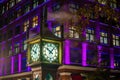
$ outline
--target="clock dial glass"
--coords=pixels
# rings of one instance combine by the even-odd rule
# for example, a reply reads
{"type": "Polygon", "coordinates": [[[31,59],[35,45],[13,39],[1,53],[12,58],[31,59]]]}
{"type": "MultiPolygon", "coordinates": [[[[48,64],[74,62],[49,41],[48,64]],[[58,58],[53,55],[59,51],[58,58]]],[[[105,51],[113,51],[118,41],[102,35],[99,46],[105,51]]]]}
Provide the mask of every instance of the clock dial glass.
{"type": "Polygon", "coordinates": [[[40,46],[37,42],[36,44],[33,44],[31,48],[31,57],[32,61],[38,61],[38,60],[40,57],[40,46]]]}
{"type": "Polygon", "coordinates": [[[44,58],[50,62],[51,62],[55,61],[58,57],[58,49],[56,45],[52,43],[46,43],[43,47],[43,52],[44,58]]]}

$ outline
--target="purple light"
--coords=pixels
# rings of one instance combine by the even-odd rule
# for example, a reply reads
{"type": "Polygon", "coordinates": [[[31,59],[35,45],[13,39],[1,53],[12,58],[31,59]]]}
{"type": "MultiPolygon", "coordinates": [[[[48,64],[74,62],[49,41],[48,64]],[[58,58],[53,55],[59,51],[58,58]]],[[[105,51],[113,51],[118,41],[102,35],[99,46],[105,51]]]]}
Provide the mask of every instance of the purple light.
{"type": "Polygon", "coordinates": [[[51,32],[52,30],[52,24],[49,20],[48,22],[48,27],[51,32]]]}
{"type": "Polygon", "coordinates": [[[27,68],[28,71],[31,71],[31,67],[29,65],[27,68]]]}
{"type": "Polygon", "coordinates": [[[18,66],[19,64],[18,69],[20,73],[21,71],[21,54],[18,55],[19,59],[19,63],[18,66]]]}
{"type": "Polygon", "coordinates": [[[100,65],[101,61],[101,52],[102,46],[99,46],[98,44],[98,62],[100,65]]]}
{"type": "Polygon", "coordinates": [[[11,72],[13,75],[14,71],[14,56],[12,56],[11,59],[11,72]]]}
{"type": "Polygon", "coordinates": [[[65,64],[70,64],[70,42],[71,41],[67,40],[65,42],[65,64]]]}
{"type": "Polygon", "coordinates": [[[86,50],[87,46],[87,43],[82,43],[82,65],[84,66],[88,65],[86,63],[86,56],[87,58],[86,53],[87,48],[86,50]]]}
{"type": "Polygon", "coordinates": [[[112,47],[110,50],[110,67],[113,68],[114,68],[114,56],[113,52],[114,54],[112,47]]]}

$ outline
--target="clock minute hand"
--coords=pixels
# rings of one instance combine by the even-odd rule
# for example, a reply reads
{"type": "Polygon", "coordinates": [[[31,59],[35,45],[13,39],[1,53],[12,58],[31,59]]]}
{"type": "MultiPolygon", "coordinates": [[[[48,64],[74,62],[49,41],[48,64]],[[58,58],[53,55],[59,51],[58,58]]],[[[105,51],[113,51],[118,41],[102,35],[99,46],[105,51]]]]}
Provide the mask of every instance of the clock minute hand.
{"type": "Polygon", "coordinates": [[[51,53],[49,54],[53,54],[51,50],[48,48],[46,49],[51,53]]]}
{"type": "Polygon", "coordinates": [[[35,52],[37,51],[33,50],[34,53],[37,53],[35,52]]]}

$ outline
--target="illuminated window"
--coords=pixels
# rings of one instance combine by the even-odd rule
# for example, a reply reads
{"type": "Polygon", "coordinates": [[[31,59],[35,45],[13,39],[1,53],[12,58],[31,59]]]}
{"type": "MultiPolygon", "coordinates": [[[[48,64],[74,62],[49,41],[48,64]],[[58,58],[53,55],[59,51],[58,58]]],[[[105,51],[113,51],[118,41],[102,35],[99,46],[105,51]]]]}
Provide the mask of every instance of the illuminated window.
{"type": "Polygon", "coordinates": [[[61,37],[61,26],[57,26],[53,28],[53,32],[55,36],[60,37],[61,37]]]}
{"type": "Polygon", "coordinates": [[[9,3],[8,2],[6,8],[8,11],[9,7],[9,3]]]}
{"type": "Polygon", "coordinates": [[[95,37],[94,29],[92,29],[88,28],[86,31],[86,40],[91,41],[89,42],[94,41],[94,35],[95,37]]]}
{"type": "Polygon", "coordinates": [[[26,38],[25,37],[22,41],[22,50],[23,52],[27,50],[27,43],[25,42],[26,38]]]}
{"type": "Polygon", "coordinates": [[[24,13],[26,13],[30,11],[30,5],[28,4],[26,4],[24,8],[24,13]]]}
{"type": "Polygon", "coordinates": [[[72,3],[70,4],[69,5],[69,10],[72,12],[77,12],[78,8],[79,10],[79,5],[77,4],[72,3]]]}
{"type": "Polygon", "coordinates": [[[73,27],[69,27],[69,37],[72,38],[79,38],[79,34],[80,33],[76,32],[75,26],[71,26],[73,27]]]}
{"type": "Polygon", "coordinates": [[[33,8],[36,8],[38,5],[38,0],[33,0],[33,8]]]}
{"type": "Polygon", "coordinates": [[[3,6],[2,9],[2,15],[5,11],[5,6],[3,6]]]}
{"type": "Polygon", "coordinates": [[[106,4],[107,0],[99,0],[97,1],[101,4],[106,4]]]}
{"type": "Polygon", "coordinates": [[[110,4],[111,8],[116,8],[117,6],[116,2],[117,4],[116,0],[111,0],[110,4]]]}
{"type": "Polygon", "coordinates": [[[28,20],[24,22],[24,32],[26,32],[28,30],[29,26],[29,20],[28,20]]]}
{"type": "Polygon", "coordinates": [[[14,0],[10,0],[9,4],[9,8],[13,7],[15,5],[15,1],[14,0]]]}
{"type": "Polygon", "coordinates": [[[17,41],[15,44],[15,52],[16,54],[20,52],[20,46],[19,48],[20,45],[17,41]]]}
{"type": "Polygon", "coordinates": [[[38,16],[34,16],[36,17],[33,17],[32,22],[32,26],[33,28],[37,26],[38,24],[38,16]]]}
{"type": "Polygon", "coordinates": [[[100,43],[107,44],[108,42],[108,37],[107,33],[103,32],[100,32],[100,43]]]}
{"type": "Polygon", "coordinates": [[[12,54],[12,45],[10,43],[8,46],[8,51],[10,57],[12,54]]]}
{"type": "Polygon", "coordinates": [[[16,0],[16,3],[20,2],[22,0],[16,0]]]}
{"type": "Polygon", "coordinates": [[[119,36],[113,34],[112,36],[113,40],[113,45],[116,46],[120,46],[120,40],[119,36]]]}

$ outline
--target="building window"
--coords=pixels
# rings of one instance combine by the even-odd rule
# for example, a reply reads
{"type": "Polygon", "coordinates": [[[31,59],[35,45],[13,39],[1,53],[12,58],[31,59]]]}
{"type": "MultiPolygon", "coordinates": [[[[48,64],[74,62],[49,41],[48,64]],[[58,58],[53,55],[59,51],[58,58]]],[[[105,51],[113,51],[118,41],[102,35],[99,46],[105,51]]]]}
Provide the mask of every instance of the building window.
{"type": "Polygon", "coordinates": [[[86,40],[90,41],[90,42],[94,41],[94,38],[95,34],[94,29],[90,28],[87,28],[86,33],[86,40]]]}
{"type": "Polygon", "coordinates": [[[13,35],[13,30],[9,30],[8,33],[8,39],[12,37],[13,35]]]}
{"type": "Polygon", "coordinates": [[[95,66],[96,64],[97,62],[98,64],[97,59],[97,51],[93,49],[89,50],[91,49],[87,50],[87,62],[88,66],[95,66]]]}
{"type": "Polygon", "coordinates": [[[22,12],[21,8],[18,8],[17,11],[17,18],[21,16],[21,12],[22,12]]]}
{"type": "Polygon", "coordinates": [[[108,34],[104,32],[100,32],[100,43],[107,44],[108,42],[108,34]]]}
{"type": "Polygon", "coordinates": [[[99,0],[97,1],[101,4],[104,4],[104,6],[107,2],[107,0],[99,0]]]}
{"type": "Polygon", "coordinates": [[[15,1],[14,0],[10,0],[9,4],[9,8],[13,7],[15,5],[15,1]]]}
{"type": "Polygon", "coordinates": [[[15,54],[18,54],[20,51],[20,43],[16,42],[15,45],[15,54]]]}
{"type": "Polygon", "coordinates": [[[69,6],[69,10],[72,12],[77,12],[79,9],[79,5],[78,4],[70,3],[69,6]]]}
{"type": "Polygon", "coordinates": [[[110,57],[109,53],[105,52],[102,52],[101,55],[101,66],[108,67],[110,66],[110,57]]]}
{"type": "Polygon", "coordinates": [[[22,59],[22,66],[21,64],[22,68],[22,71],[26,71],[27,68],[26,63],[27,65],[27,60],[24,56],[22,59]]]}
{"type": "Polygon", "coordinates": [[[14,60],[15,58],[14,63],[14,73],[17,73],[18,71],[18,56],[15,56],[14,60]]]}
{"type": "Polygon", "coordinates": [[[114,67],[116,68],[120,68],[120,54],[115,54],[114,57],[114,67]]]}
{"type": "Polygon", "coordinates": [[[12,45],[10,43],[8,46],[8,51],[10,57],[12,54],[12,45]]]}
{"type": "Polygon", "coordinates": [[[5,6],[2,6],[2,15],[5,11],[5,6]]]}
{"type": "Polygon", "coordinates": [[[24,32],[26,32],[28,30],[29,26],[29,20],[28,20],[24,22],[24,32]]]}
{"type": "Polygon", "coordinates": [[[11,70],[11,62],[10,58],[7,58],[6,62],[7,60],[6,64],[5,68],[6,66],[6,74],[10,74],[11,70]],[[8,66],[9,66],[9,67],[8,68],[8,66]]]}
{"type": "Polygon", "coordinates": [[[69,27],[69,37],[72,38],[79,38],[79,34],[76,30],[75,26],[71,26],[73,27],[69,27]]]}
{"type": "Polygon", "coordinates": [[[16,3],[20,2],[22,0],[16,0],[16,3]]]}
{"type": "Polygon", "coordinates": [[[22,50],[23,52],[27,50],[27,43],[24,41],[26,40],[25,37],[22,41],[22,50]]]}
{"type": "Polygon", "coordinates": [[[58,11],[60,8],[61,7],[59,3],[58,3],[54,5],[53,5],[52,9],[54,10],[52,11],[58,11]]]}
{"type": "Polygon", "coordinates": [[[32,26],[33,28],[37,26],[38,24],[38,16],[34,16],[32,20],[32,26]]]}
{"type": "Polygon", "coordinates": [[[111,0],[110,5],[111,8],[116,8],[117,6],[116,2],[117,4],[116,0],[111,0]]]}
{"type": "Polygon", "coordinates": [[[52,32],[53,30],[54,35],[61,38],[61,26],[59,25],[54,27],[53,26],[52,32]]]}
{"type": "Polygon", "coordinates": [[[24,7],[24,13],[26,13],[30,11],[30,5],[28,4],[27,3],[24,7]]]}
{"type": "Polygon", "coordinates": [[[6,8],[7,11],[9,8],[9,3],[7,3],[6,8]]]}
{"type": "Polygon", "coordinates": [[[15,35],[16,35],[20,34],[20,25],[18,25],[17,27],[16,25],[15,31],[15,35]]]}
{"type": "Polygon", "coordinates": [[[37,1],[39,0],[33,0],[33,8],[36,8],[37,7],[39,2],[37,1]]]}
{"type": "Polygon", "coordinates": [[[70,48],[70,63],[73,64],[77,64],[81,65],[82,63],[82,55],[81,51],[82,53],[80,46],[81,45],[77,42],[71,42],[70,45],[71,45],[70,48]]]}
{"type": "Polygon", "coordinates": [[[116,46],[120,46],[120,40],[119,36],[113,34],[112,36],[113,40],[113,45],[116,46]]]}

